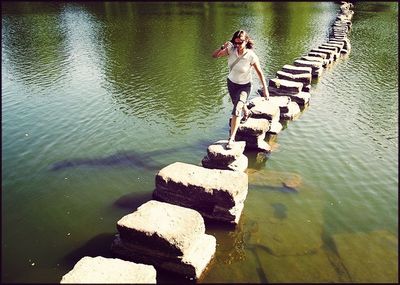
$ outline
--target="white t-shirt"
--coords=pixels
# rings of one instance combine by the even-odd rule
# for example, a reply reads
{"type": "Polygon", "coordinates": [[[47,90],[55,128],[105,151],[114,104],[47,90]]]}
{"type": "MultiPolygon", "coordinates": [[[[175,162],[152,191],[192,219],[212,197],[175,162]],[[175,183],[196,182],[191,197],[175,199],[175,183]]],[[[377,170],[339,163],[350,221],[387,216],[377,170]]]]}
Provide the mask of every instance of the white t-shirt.
{"type": "MultiPolygon", "coordinates": [[[[252,49],[246,49],[247,53],[235,65],[227,77],[233,82],[237,84],[246,84],[252,81],[252,76],[251,69],[253,64],[260,61],[259,59],[252,49]]],[[[239,56],[236,48],[230,45],[228,48],[228,68],[232,65],[239,56]]]]}

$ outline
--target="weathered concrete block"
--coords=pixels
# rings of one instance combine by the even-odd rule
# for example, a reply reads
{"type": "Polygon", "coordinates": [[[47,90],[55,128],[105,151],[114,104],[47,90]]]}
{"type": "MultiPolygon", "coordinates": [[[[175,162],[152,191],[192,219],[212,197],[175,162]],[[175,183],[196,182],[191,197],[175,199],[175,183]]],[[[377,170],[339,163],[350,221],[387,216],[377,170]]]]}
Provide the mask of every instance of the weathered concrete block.
{"type": "Polygon", "coordinates": [[[279,94],[296,94],[300,92],[303,86],[303,84],[299,82],[296,82],[277,78],[269,79],[268,90],[270,93],[279,94]]]}
{"type": "Polygon", "coordinates": [[[156,284],[156,271],[152,265],[139,264],[115,258],[105,258],[100,256],[94,257],[85,256],[76,263],[73,269],[62,277],[61,283],[90,283],[94,284],[105,283],[110,283],[114,284],[121,283],[140,284],[147,283],[156,284]]]}
{"type": "Polygon", "coordinates": [[[343,53],[343,49],[349,51],[351,47],[350,46],[350,42],[348,38],[339,39],[337,38],[330,38],[328,42],[331,43],[343,43],[343,48],[341,52],[343,53]]]}
{"type": "Polygon", "coordinates": [[[309,73],[311,75],[312,70],[311,67],[303,67],[291,65],[285,65],[282,67],[282,71],[289,73],[296,74],[300,74],[309,73]]]}
{"type": "Polygon", "coordinates": [[[297,117],[296,116],[300,114],[301,112],[299,105],[295,102],[293,102],[293,101],[288,104],[288,112],[284,113],[281,113],[281,119],[288,120],[292,120],[297,117]]]}
{"type": "Polygon", "coordinates": [[[311,84],[307,85],[304,85],[302,89],[302,92],[306,92],[309,93],[311,89],[311,84]]]}
{"type": "Polygon", "coordinates": [[[313,77],[320,77],[322,73],[322,63],[318,61],[299,60],[295,60],[294,63],[295,66],[306,67],[311,67],[312,71],[311,73],[313,77]]]}
{"type": "Polygon", "coordinates": [[[303,85],[307,85],[311,84],[311,81],[312,77],[310,73],[296,74],[289,73],[282,71],[278,71],[276,74],[278,78],[278,79],[282,79],[292,81],[303,83],[303,85]]]}
{"type": "Polygon", "coordinates": [[[283,127],[281,123],[279,121],[275,121],[271,123],[271,126],[267,133],[268,134],[277,134],[281,131],[283,127]]]}
{"type": "Polygon", "coordinates": [[[310,52],[314,52],[323,53],[327,55],[327,59],[331,60],[335,60],[335,52],[331,50],[318,48],[314,48],[313,50],[312,48],[310,52]]]}
{"type": "Polygon", "coordinates": [[[311,56],[315,57],[319,57],[323,59],[327,59],[327,54],[318,52],[309,52],[308,55],[311,56]]]}
{"type": "Polygon", "coordinates": [[[111,249],[114,254],[124,259],[153,265],[158,270],[164,270],[178,274],[189,279],[199,279],[216,252],[216,238],[210,235],[204,234],[193,240],[191,247],[186,250],[182,256],[176,256],[166,255],[161,251],[156,248],[149,246],[145,243],[141,244],[133,244],[124,242],[118,235],[111,245],[111,249]]]}
{"type": "Polygon", "coordinates": [[[238,141],[233,144],[232,149],[227,149],[226,146],[228,142],[228,140],[220,140],[212,144],[207,148],[207,152],[208,158],[212,161],[219,162],[223,164],[223,165],[227,165],[232,162],[238,158],[243,154],[245,147],[245,142],[243,141],[238,141]]]}
{"type": "Polygon", "coordinates": [[[255,150],[263,152],[270,152],[271,150],[271,146],[264,140],[266,135],[266,131],[258,136],[243,136],[239,133],[236,135],[236,139],[245,140],[246,142],[246,150],[255,150]]]}
{"type": "Polygon", "coordinates": [[[117,228],[123,241],[135,244],[144,244],[158,249],[171,255],[177,256],[182,255],[191,245],[192,241],[196,239],[205,232],[204,220],[198,212],[194,210],[162,202],[152,200],[139,207],[136,211],[121,218],[117,223],[117,228]]]}
{"type": "Polygon", "coordinates": [[[257,119],[266,119],[270,121],[279,120],[280,115],[280,111],[279,107],[270,100],[271,96],[268,101],[265,98],[261,97],[257,97],[252,100],[250,102],[254,104],[254,106],[250,109],[252,112],[252,118],[257,119]],[[257,100],[253,100],[256,99],[257,98],[257,100]]]}
{"type": "Polygon", "coordinates": [[[341,51],[345,46],[345,43],[344,42],[332,41],[328,41],[327,44],[332,44],[340,48],[341,51]]]}
{"type": "Polygon", "coordinates": [[[153,198],[163,201],[197,210],[204,218],[229,223],[234,223],[237,217],[227,220],[214,214],[216,206],[230,209],[240,203],[244,203],[247,195],[248,187],[248,179],[247,174],[237,171],[210,169],[180,162],[176,162],[161,169],[156,176],[156,188],[153,193],[153,198]]]}
{"type": "Polygon", "coordinates": [[[258,119],[250,117],[246,122],[239,125],[237,132],[239,134],[242,136],[257,136],[261,134],[266,132],[269,128],[270,122],[266,119],[258,119]]]}
{"type": "Polygon", "coordinates": [[[312,61],[316,61],[321,63],[323,68],[324,67],[328,64],[328,61],[317,56],[312,56],[306,55],[308,56],[303,56],[302,55],[301,60],[312,61]]]}
{"type": "Polygon", "coordinates": [[[297,103],[298,105],[303,106],[309,103],[309,101],[311,97],[310,93],[306,92],[301,92],[297,94],[291,96],[292,101],[297,103]]]}
{"type": "MultiPolygon", "coordinates": [[[[290,96],[270,96],[269,98],[269,102],[279,107],[280,112],[279,113],[279,117],[282,112],[285,113],[288,111],[287,107],[289,103],[291,100],[290,96]]],[[[264,99],[260,97],[256,97],[252,99],[249,101],[253,103],[256,105],[260,103],[264,99]]],[[[270,122],[278,120],[279,122],[280,117],[276,118],[274,117],[270,122]]]]}
{"type": "MultiPolygon", "coordinates": [[[[208,155],[203,158],[202,162],[202,166],[206,168],[215,169],[222,169],[236,171],[240,171],[244,172],[247,169],[248,165],[248,157],[243,154],[236,159],[235,160],[228,163],[222,161],[218,161],[211,159],[208,155]]],[[[245,146],[245,141],[244,144],[245,146]]]]}
{"type": "Polygon", "coordinates": [[[318,48],[326,49],[334,51],[336,55],[339,53],[339,49],[337,47],[333,46],[327,45],[323,43],[324,44],[321,44],[318,48]]]}

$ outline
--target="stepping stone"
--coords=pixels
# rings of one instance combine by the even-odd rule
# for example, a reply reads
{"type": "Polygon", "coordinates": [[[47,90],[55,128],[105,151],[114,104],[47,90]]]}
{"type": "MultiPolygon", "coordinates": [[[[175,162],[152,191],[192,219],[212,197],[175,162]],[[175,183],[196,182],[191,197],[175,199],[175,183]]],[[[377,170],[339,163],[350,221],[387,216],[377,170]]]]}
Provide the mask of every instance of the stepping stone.
{"type": "Polygon", "coordinates": [[[300,114],[301,112],[299,105],[295,102],[294,103],[293,101],[288,104],[288,112],[284,113],[281,113],[281,119],[286,120],[293,120],[296,116],[300,114]]]}
{"type": "Polygon", "coordinates": [[[308,104],[311,97],[311,94],[308,92],[301,92],[299,93],[291,96],[291,98],[292,102],[296,102],[298,105],[303,106],[308,104]]]}
{"type": "Polygon", "coordinates": [[[265,140],[266,132],[263,133],[257,136],[244,136],[238,132],[236,136],[237,141],[238,140],[242,140],[246,141],[246,150],[252,150],[264,152],[271,152],[271,147],[265,140]]]}
{"type": "Polygon", "coordinates": [[[227,170],[238,171],[244,172],[248,167],[248,159],[246,155],[242,154],[238,158],[231,162],[225,164],[211,159],[207,156],[204,157],[202,161],[202,166],[206,168],[227,170]]]}
{"type": "Polygon", "coordinates": [[[287,95],[300,93],[303,86],[303,84],[299,82],[290,81],[284,79],[274,78],[269,80],[268,89],[268,91],[274,95],[287,95]]]}
{"type": "Polygon", "coordinates": [[[241,211],[248,192],[248,179],[247,174],[237,171],[210,169],[190,164],[180,162],[176,162],[165,167],[158,172],[155,180],[156,184],[156,188],[153,193],[153,197],[158,200],[185,207],[197,210],[204,218],[229,224],[236,225],[240,219],[241,211]]]}
{"type": "Polygon", "coordinates": [[[203,158],[202,163],[203,167],[207,168],[218,169],[223,169],[237,171],[245,171],[248,166],[248,158],[243,154],[245,147],[246,142],[240,141],[234,142],[232,149],[227,149],[226,146],[229,140],[221,140],[214,143],[208,147],[207,151],[207,155],[203,158]]]}
{"type": "Polygon", "coordinates": [[[335,60],[335,52],[331,50],[318,48],[314,48],[313,50],[312,48],[310,52],[314,52],[323,53],[327,55],[327,59],[332,60],[332,61],[335,60]]]}
{"type": "Polygon", "coordinates": [[[282,69],[283,73],[284,72],[295,74],[300,74],[309,73],[311,76],[312,69],[309,67],[303,67],[291,65],[284,65],[282,69]]]}
{"type": "Polygon", "coordinates": [[[325,67],[328,63],[328,61],[321,58],[322,57],[308,56],[303,56],[302,55],[301,60],[314,61],[316,61],[322,63],[322,67],[325,67]]]}
{"type": "Polygon", "coordinates": [[[234,161],[240,157],[243,153],[245,148],[245,142],[243,141],[238,141],[234,143],[232,149],[227,149],[226,146],[228,142],[228,140],[220,140],[210,145],[207,149],[207,155],[210,160],[217,162],[219,162],[226,165],[234,161]]]}
{"type": "MultiPolygon", "coordinates": [[[[237,134],[239,134],[242,136],[258,136],[264,133],[269,129],[270,125],[269,121],[266,119],[258,119],[251,117],[246,121],[246,122],[239,125],[237,132],[237,134]]],[[[239,141],[241,140],[237,140],[235,141],[239,141]]]]}
{"type": "Polygon", "coordinates": [[[76,263],[73,269],[62,277],[61,283],[72,283],[76,284],[81,283],[90,283],[92,284],[107,283],[115,284],[120,283],[141,284],[146,283],[151,283],[156,284],[156,271],[153,266],[149,265],[139,264],[115,258],[105,258],[100,256],[94,257],[85,256],[76,263]]]}
{"type": "Polygon", "coordinates": [[[282,71],[278,71],[276,74],[278,78],[278,79],[282,79],[292,81],[303,83],[303,86],[311,84],[311,81],[312,77],[310,73],[296,74],[289,73],[282,71]]]}
{"type": "Polygon", "coordinates": [[[298,60],[295,60],[294,63],[295,66],[306,67],[311,67],[312,71],[312,76],[315,77],[320,77],[322,73],[322,63],[317,61],[298,60]]]}
{"type": "Polygon", "coordinates": [[[266,119],[270,121],[277,120],[279,120],[280,115],[280,111],[279,107],[270,100],[271,96],[270,96],[269,100],[264,99],[266,98],[261,97],[257,97],[252,100],[250,102],[255,105],[249,109],[253,112],[251,118],[258,119],[266,119]]]}
{"type": "MultiPolygon", "coordinates": [[[[287,113],[288,111],[288,105],[291,101],[291,97],[289,96],[270,96],[268,101],[279,107],[280,113],[279,111],[279,115],[282,113],[287,113]]],[[[261,97],[256,97],[252,99],[249,101],[255,104],[255,105],[259,104],[260,101],[263,100],[261,97]]],[[[275,117],[272,121],[276,120],[276,118],[275,117]]],[[[278,122],[280,118],[279,116],[278,120],[278,122]]]]}
{"type": "Polygon", "coordinates": [[[152,265],[158,270],[160,269],[172,272],[188,278],[198,279],[214,255],[216,248],[216,241],[215,237],[205,234],[204,220],[198,212],[191,209],[157,201],[152,200],[139,207],[136,211],[121,218],[117,223],[117,227],[119,234],[112,244],[112,248],[113,253],[125,259],[152,265]]]}
{"type": "Polygon", "coordinates": [[[267,132],[267,134],[273,134],[275,135],[279,133],[283,128],[282,124],[278,121],[273,121],[271,124],[270,128],[267,132]]]}

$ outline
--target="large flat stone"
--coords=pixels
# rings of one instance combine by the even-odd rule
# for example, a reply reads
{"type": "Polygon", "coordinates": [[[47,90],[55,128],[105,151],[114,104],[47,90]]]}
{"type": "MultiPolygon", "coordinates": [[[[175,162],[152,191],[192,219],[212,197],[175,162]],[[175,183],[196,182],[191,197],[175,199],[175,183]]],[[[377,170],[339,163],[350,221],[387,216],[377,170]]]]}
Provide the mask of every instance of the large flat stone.
{"type": "Polygon", "coordinates": [[[247,174],[237,171],[210,169],[190,164],[180,162],[176,162],[161,169],[156,176],[156,188],[153,194],[153,198],[166,202],[179,205],[197,210],[203,217],[229,223],[234,223],[234,220],[226,220],[214,215],[215,207],[221,207],[229,209],[245,201],[248,189],[248,179],[247,174]]]}
{"type": "Polygon", "coordinates": [[[288,120],[292,120],[296,118],[301,112],[299,105],[295,102],[290,102],[288,105],[288,112],[284,113],[281,113],[281,119],[288,120]]]}
{"type": "Polygon", "coordinates": [[[189,279],[198,279],[204,271],[214,256],[216,249],[216,238],[210,235],[204,234],[192,241],[192,246],[186,250],[181,256],[175,256],[167,255],[158,249],[148,245],[146,243],[138,244],[125,243],[118,235],[113,242],[111,247],[113,253],[127,260],[153,265],[158,270],[163,269],[183,276],[189,279]]]}
{"type": "Polygon", "coordinates": [[[292,95],[291,98],[292,101],[297,103],[299,106],[303,106],[309,103],[311,96],[309,92],[300,92],[300,93],[292,95]]]}
{"type": "Polygon", "coordinates": [[[268,134],[275,134],[275,135],[279,133],[283,128],[282,124],[278,121],[273,121],[271,124],[271,126],[267,133],[268,134]]]}
{"type": "Polygon", "coordinates": [[[202,163],[203,167],[207,168],[216,169],[230,170],[235,171],[240,171],[244,172],[247,169],[248,165],[248,157],[243,154],[233,161],[228,163],[226,163],[222,161],[218,161],[211,159],[207,156],[203,157],[202,163]]]}
{"type": "Polygon", "coordinates": [[[309,67],[303,67],[291,65],[285,65],[282,67],[282,71],[289,73],[296,74],[300,74],[309,73],[311,76],[312,69],[309,67]]]}
{"type": "Polygon", "coordinates": [[[236,138],[238,140],[245,140],[246,142],[246,150],[254,150],[264,152],[270,152],[271,150],[271,146],[264,140],[266,135],[266,132],[263,133],[257,136],[243,136],[239,133],[237,133],[236,138]]]}
{"type": "Polygon", "coordinates": [[[266,119],[270,121],[279,120],[280,115],[280,111],[279,106],[278,106],[273,102],[272,101],[270,96],[269,100],[264,99],[266,98],[261,97],[257,97],[250,101],[255,104],[254,105],[250,110],[252,111],[252,118],[257,119],[266,119]]]}
{"type": "Polygon", "coordinates": [[[205,232],[204,220],[198,212],[194,210],[162,202],[152,200],[139,207],[136,211],[121,218],[117,223],[117,228],[123,241],[136,244],[146,243],[148,245],[169,253],[173,255],[181,255],[191,246],[191,242],[201,235],[205,232]]]}
{"type": "Polygon", "coordinates": [[[115,258],[105,258],[100,256],[94,257],[85,256],[76,263],[73,269],[62,277],[61,283],[93,283],[91,284],[108,283],[114,284],[121,283],[140,284],[147,283],[156,284],[156,271],[153,266],[149,265],[139,264],[115,258]]]}
{"type": "Polygon", "coordinates": [[[333,235],[332,237],[339,256],[348,272],[351,278],[352,282],[359,283],[398,283],[398,238],[387,231],[383,230],[368,232],[344,233],[333,235]]]}
{"type": "Polygon", "coordinates": [[[307,85],[311,84],[312,77],[310,73],[296,74],[289,73],[282,71],[278,71],[276,74],[279,79],[281,79],[298,82],[303,83],[303,85],[307,85]]]}
{"type": "Polygon", "coordinates": [[[335,52],[331,50],[319,48],[314,48],[310,50],[310,52],[314,52],[323,53],[327,55],[327,59],[331,60],[335,60],[335,52]]]}
{"type": "MultiPolygon", "coordinates": [[[[270,125],[269,121],[266,119],[258,119],[250,117],[246,122],[239,125],[237,132],[241,137],[246,136],[258,136],[263,133],[264,133],[269,130],[270,125]]],[[[239,138],[235,140],[239,141],[239,138]]]]}
{"type": "Polygon", "coordinates": [[[300,82],[291,81],[283,79],[275,78],[269,80],[268,89],[270,91],[274,93],[275,93],[277,89],[279,93],[292,94],[296,94],[300,92],[303,86],[304,85],[300,82]]]}
{"type": "MultiPolygon", "coordinates": [[[[287,107],[291,100],[290,96],[270,96],[268,101],[275,105],[279,107],[280,113],[279,111],[279,116],[283,112],[287,112],[287,107]]],[[[263,101],[264,99],[260,97],[256,97],[252,99],[249,101],[253,103],[256,105],[263,101]]],[[[279,120],[281,118],[277,117],[279,118],[273,118],[271,121],[279,120]]]]}
{"type": "Polygon", "coordinates": [[[226,146],[228,142],[228,140],[220,140],[212,144],[207,148],[207,152],[208,158],[212,161],[221,162],[221,164],[226,165],[227,165],[237,159],[243,154],[245,147],[245,142],[243,141],[241,142],[239,141],[233,144],[232,149],[227,149],[226,146]]]}
{"type": "Polygon", "coordinates": [[[312,71],[311,73],[313,77],[318,77],[321,75],[322,71],[322,62],[316,61],[312,61],[299,59],[294,61],[293,65],[301,67],[311,67],[312,71]]]}

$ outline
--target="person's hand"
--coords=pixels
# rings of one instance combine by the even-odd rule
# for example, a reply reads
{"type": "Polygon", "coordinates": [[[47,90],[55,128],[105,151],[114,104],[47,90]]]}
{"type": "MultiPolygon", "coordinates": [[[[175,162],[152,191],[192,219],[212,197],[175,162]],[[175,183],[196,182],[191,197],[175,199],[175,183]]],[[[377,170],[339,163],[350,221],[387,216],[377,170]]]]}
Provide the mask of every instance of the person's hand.
{"type": "Polygon", "coordinates": [[[266,101],[270,100],[269,99],[269,94],[264,88],[263,92],[263,96],[266,101]]]}
{"type": "Polygon", "coordinates": [[[229,41],[225,42],[223,45],[224,49],[229,47],[232,46],[232,43],[229,41]]]}

